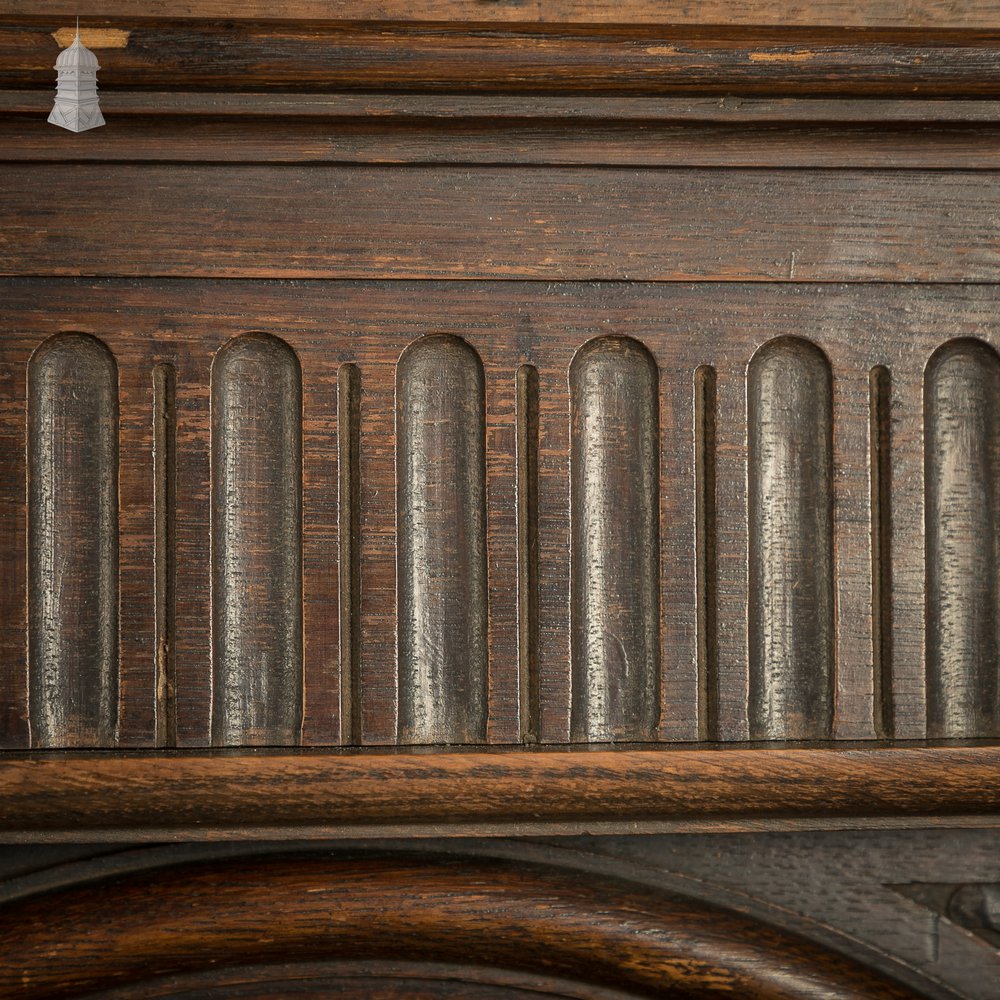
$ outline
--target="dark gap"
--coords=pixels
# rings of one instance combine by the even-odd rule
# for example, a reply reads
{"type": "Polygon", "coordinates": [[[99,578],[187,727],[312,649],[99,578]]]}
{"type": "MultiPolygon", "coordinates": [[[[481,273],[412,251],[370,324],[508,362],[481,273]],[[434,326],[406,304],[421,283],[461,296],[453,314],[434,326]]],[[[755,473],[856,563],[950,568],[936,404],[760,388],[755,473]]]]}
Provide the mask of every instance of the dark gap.
{"type": "Polygon", "coordinates": [[[891,432],[890,428],[891,378],[887,367],[877,366],[871,370],[869,378],[870,398],[870,453],[872,584],[872,633],[874,676],[874,703],[873,710],[876,735],[881,739],[892,739],[893,733],[891,599],[891,552],[890,523],[891,501],[891,432]]]}
{"type": "Polygon", "coordinates": [[[153,370],[153,437],[155,622],[156,689],[156,744],[162,747],[174,747],[177,743],[175,672],[176,513],[176,375],[173,366],[159,363],[153,370]]]}
{"type": "Polygon", "coordinates": [[[537,368],[530,365],[521,365],[516,374],[517,429],[516,436],[517,468],[518,595],[518,644],[521,736],[523,742],[538,742],[540,711],[538,648],[538,454],[539,432],[539,393],[537,368]]]}
{"type": "Polygon", "coordinates": [[[695,426],[696,522],[698,693],[698,727],[700,740],[716,740],[718,730],[717,552],[716,449],[716,374],[713,366],[703,365],[695,371],[695,426]]]}

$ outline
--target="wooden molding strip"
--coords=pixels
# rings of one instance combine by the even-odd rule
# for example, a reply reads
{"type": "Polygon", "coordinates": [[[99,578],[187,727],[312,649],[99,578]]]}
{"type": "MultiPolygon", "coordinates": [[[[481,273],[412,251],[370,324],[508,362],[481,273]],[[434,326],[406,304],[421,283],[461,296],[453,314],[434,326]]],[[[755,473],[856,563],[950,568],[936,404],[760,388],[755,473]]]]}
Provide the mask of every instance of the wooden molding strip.
{"type": "MultiPolygon", "coordinates": [[[[308,20],[144,18],[124,13],[99,20],[92,15],[88,34],[100,64],[101,93],[116,89],[168,91],[174,88],[215,91],[356,91],[406,93],[661,95],[855,96],[875,98],[998,97],[1000,88],[996,67],[1000,37],[993,28],[875,30],[847,25],[802,27],[778,15],[770,25],[734,26],[726,23],[665,26],[645,23],[620,9],[621,22],[602,25],[561,22],[496,24],[447,19],[424,23],[381,17],[374,21],[308,20]]],[[[0,86],[51,90],[54,63],[73,21],[23,14],[0,24],[0,86]]]]}
{"type": "MultiPolygon", "coordinates": [[[[496,121],[564,121],[578,128],[580,122],[615,120],[634,126],[645,123],[706,123],[734,125],[795,125],[916,124],[979,125],[1000,123],[1000,100],[973,100],[813,98],[772,98],[729,96],[622,97],[587,95],[380,94],[293,92],[130,91],[101,88],[101,108],[114,115],[208,117],[226,116],[358,119],[382,122],[459,120],[496,121]]],[[[51,89],[0,89],[0,111],[9,114],[36,114],[50,109],[51,89]]]]}
{"type": "MultiPolygon", "coordinates": [[[[1000,14],[992,0],[967,0],[959,5],[945,0],[877,0],[860,5],[849,0],[818,0],[783,3],[778,0],[745,0],[737,5],[720,0],[692,3],[687,0],[630,0],[625,5],[614,0],[565,0],[533,5],[513,0],[496,0],[471,6],[466,0],[285,0],[238,2],[231,0],[184,0],[170,4],[139,0],[101,0],[88,6],[88,19],[115,18],[263,19],[268,20],[324,19],[328,20],[422,22],[453,21],[468,24],[504,23],[569,24],[602,24],[622,22],[669,25],[714,25],[747,26],[776,25],[875,28],[986,29],[1000,26],[1000,14]]],[[[61,18],[69,24],[78,9],[67,0],[35,0],[28,8],[19,0],[1,0],[0,15],[61,18]]]]}
{"type": "Polygon", "coordinates": [[[1000,746],[907,747],[851,749],[807,748],[448,752],[259,752],[6,754],[0,758],[0,842],[73,840],[122,841],[185,839],[320,838],[429,833],[440,835],[771,829],[953,824],[992,825],[1000,812],[1000,746]]]}

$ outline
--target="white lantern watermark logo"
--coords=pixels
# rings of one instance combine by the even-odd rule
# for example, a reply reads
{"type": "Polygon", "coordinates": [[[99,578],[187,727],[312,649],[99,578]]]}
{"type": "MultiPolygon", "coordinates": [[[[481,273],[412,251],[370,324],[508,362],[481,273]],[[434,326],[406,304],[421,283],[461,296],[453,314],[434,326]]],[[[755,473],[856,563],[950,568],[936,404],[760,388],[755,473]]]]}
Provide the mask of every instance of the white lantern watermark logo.
{"type": "Polygon", "coordinates": [[[104,125],[105,121],[101,112],[97,92],[97,72],[100,67],[94,53],[82,44],[78,28],[74,42],[60,53],[54,67],[57,72],[57,91],[53,108],[47,122],[75,132],[80,132],[104,125]]]}

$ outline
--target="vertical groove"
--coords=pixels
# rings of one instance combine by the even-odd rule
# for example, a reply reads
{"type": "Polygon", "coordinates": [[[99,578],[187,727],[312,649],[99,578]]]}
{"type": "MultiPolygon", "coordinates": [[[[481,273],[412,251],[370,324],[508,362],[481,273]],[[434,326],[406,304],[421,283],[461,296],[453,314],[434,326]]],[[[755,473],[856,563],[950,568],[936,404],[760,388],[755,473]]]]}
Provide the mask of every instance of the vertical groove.
{"type": "Polygon", "coordinates": [[[891,522],[891,378],[888,369],[877,365],[871,370],[869,378],[870,404],[870,445],[872,592],[872,634],[875,702],[874,719],[876,735],[882,739],[891,739],[893,734],[892,668],[892,617],[891,522]]]}
{"type": "Polygon", "coordinates": [[[826,739],[832,732],[833,661],[832,380],[828,359],[816,346],[799,338],[783,337],[762,346],[748,368],[750,604],[750,733],[752,739],[826,739]]]}
{"type": "Polygon", "coordinates": [[[360,655],[360,374],[355,364],[343,364],[338,374],[339,540],[340,692],[341,716],[341,742],[349,744],[359,743],[361,734],[360,655]]]}
{"type": "Polygon", "coordinates": [[[698,729],[700,740],[718,739],[718,686],[716,456],[716,374],[713,367],[704,364],[695,371],[695,412],[694,417],[696,492],[697,598],[698,700],[698,729]]]}
{"type": "Polygon", "coordinates": [[[250,333],[234,338],[217,353],[212,371],[213,744],[218,745],[293,745],[299,743],[302,713],[302,399],[300,367],[293,350],[280,339],[264,334],[250,333]]]}
{"type": "Polygon", "coordinates": [[[994,737],[1000,735],[1000,485],[1000,358],[992,348],[977,340],[963,339],[944,344],[930,359],[925,374],[925,456],[927,615],[927,734],[933,738],[994,737]]]}
{"type": "Polygon", "coordinates": [[[570,374],[571,416],[572,659],[573,663],[572,734],[574,741],[646,740],[654,738],[659,716],[659,637],[660,615],[659,564],[659,484],[658,373],[656,363],[643,345],[628,338],[604,337],[584,345],[573,359],[570,374]]]}
{"type": "Polygon", "coordinates": [[[174,368],[168,364],[160,364],[153,369],[153,428],[155,627],[156,697],[156,742],[158,746],[176,746],[175,633],[176,534],[176,376],[174,368]]]}
{"type": "Polygon", "coordinates": [[[487,719],[487,582],[485,488],[485,384],[482,362],[470,346],[455,336],[433,334],[414,343],[403,352],[397,368],[397,465],[399,740],[404,743],[477,743],[485,740],[487,719]]]}
{"type": "Polygon", "coordinates": [[[96,338],[81,334],[59,334],[46,341],[31,357],[28,376],[29,662],[29,715],[33,747],[104,747],[114,745],[117,730],[119,669],[118,610],[118,447],[119,417],[117,365],[109,349],[96,338]]]}
{"type": "Polygon", "coordinates": [[[516,373],[517,438],[518,612],[518,631],[520,711],[522,741],[537,742],[540,708],[538,649],[538,470],[539,386],[537,369],[530,365],[521,365],[516,373]]]}

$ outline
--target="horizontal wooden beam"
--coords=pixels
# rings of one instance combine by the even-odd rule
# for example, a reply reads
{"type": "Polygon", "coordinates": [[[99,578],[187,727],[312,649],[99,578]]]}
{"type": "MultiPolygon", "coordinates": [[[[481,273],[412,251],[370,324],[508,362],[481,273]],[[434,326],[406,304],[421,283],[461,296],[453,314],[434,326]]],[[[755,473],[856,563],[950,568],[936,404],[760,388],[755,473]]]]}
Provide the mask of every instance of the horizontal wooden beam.
{"type": "MultiPolygon", "coordinates": [[[[601,24],[628,21],[664,25],[718,24],[747,26],[774,25],[933,28],[988,28],[1000,26],[1000,13],[992,0],[971,0],[958,4],[945,0],[875,0],[861,5],[848,0],[798,0],[789,4],[776,0],[745,0],[737,5],[720,0],[693,3],[688,0],[631,0],[625,5],[614,0],[559,0],[555,2],[527,4],[516,0],[498,0],[472,5],[464,0],[257,0],[241,3],[230,0],[185,0],[169,3],[159,0],[101,0],[87,7],[88,18],[125,18],[176,17],[206,19],[306,19],[391,20],[404,22],[451,21],[482,23],[601,24]]],[[[40,16],[73,20],[78,7],[66,0],[36,0],[28,5],[18,0],[1,0],[0,13],[5,16],[40,16]]]]}
{"type": "MultiPolygon", "coordinates": [[[[331,121],[370,121],[387,123],[460,122],[559,122],[579,129],[593,122],[619,122],[635,127],[647,124],[671,125],[788,126],[825,125],[842,127],[868,125],[980,126],[1000,123],[1000,101],[903,98],[879,99],[710,96],[698,95],[653,97],[584,95],[414,94],[331,92],[102,90],[100,98],[102,109],[115,116],[162,118],[166,128],[174,119],[195,117],[252,119],[303,118],[331,121]]],[[[0,89],[0,112],[27,116],[49,111],[51,90],[0,89]]],[[[10,155],[10,150],[0,147],[0,157],[10,155]]]]}
{"type": "MultiPolygon", "coordinates": [[[[625,95],[862,96],[871,98],[1000,97],[998,30],[867,30],[845,26],[806,28],[779,21],[774,27],[662,26],[634,20],[606,25],[550,22],[529,24],[438,23],[222,20],[121,18],[92,19],[85,35],[99,59],[101,91],[190,89],[214,91],[330,91],[625,95]]],[[[55,59],[74,31],[72,20],[22,16],[0,25],[0,87],[51,89],[55,59]]]]}
{"type": "Polygon", "coordinates": [[[74,135],[46,124],[47,108],[37,110],[35,116],[10,115],[0,118],[0,162],[37,162],[291,164],[438,164],[671,167],[864,168],[995,170],[1000,167],[1000,123],[967,128],[902,125],[756,124],[578,122],[571,118],[496,120],[361,116],[332,121],[316,115],[293,118],[203,115],[199,117],[115,115],[112,100],[104,114],[113,127],[74,135]]]}
{"type": "Polygon", "coordinates": [[[994,219],[1000,208],[1000,186],[995,173],[935,171],[616,169],[582,167],[558,172],[542,167],[420,167],[147,165],[84,163],[69,171],[59,164],[16,164],[4,171],[5,204],[11,219],[0,242],[0,273],[10,275],[338,278],[415,278],[580,280],[877,281],[994,281],[1000,261],[994,219]]]}
{"type": "Polygon", "coordinates": [[[940,824],[990,824],[1000,810],[1000,747],[973,746],[858,749],[854,748],[814,748],[452,752],[349,752],[40,753],[0,755],[0,840],[135,840],[337,837],[423,833],[446,835],[816,828],[940,824]]]}

